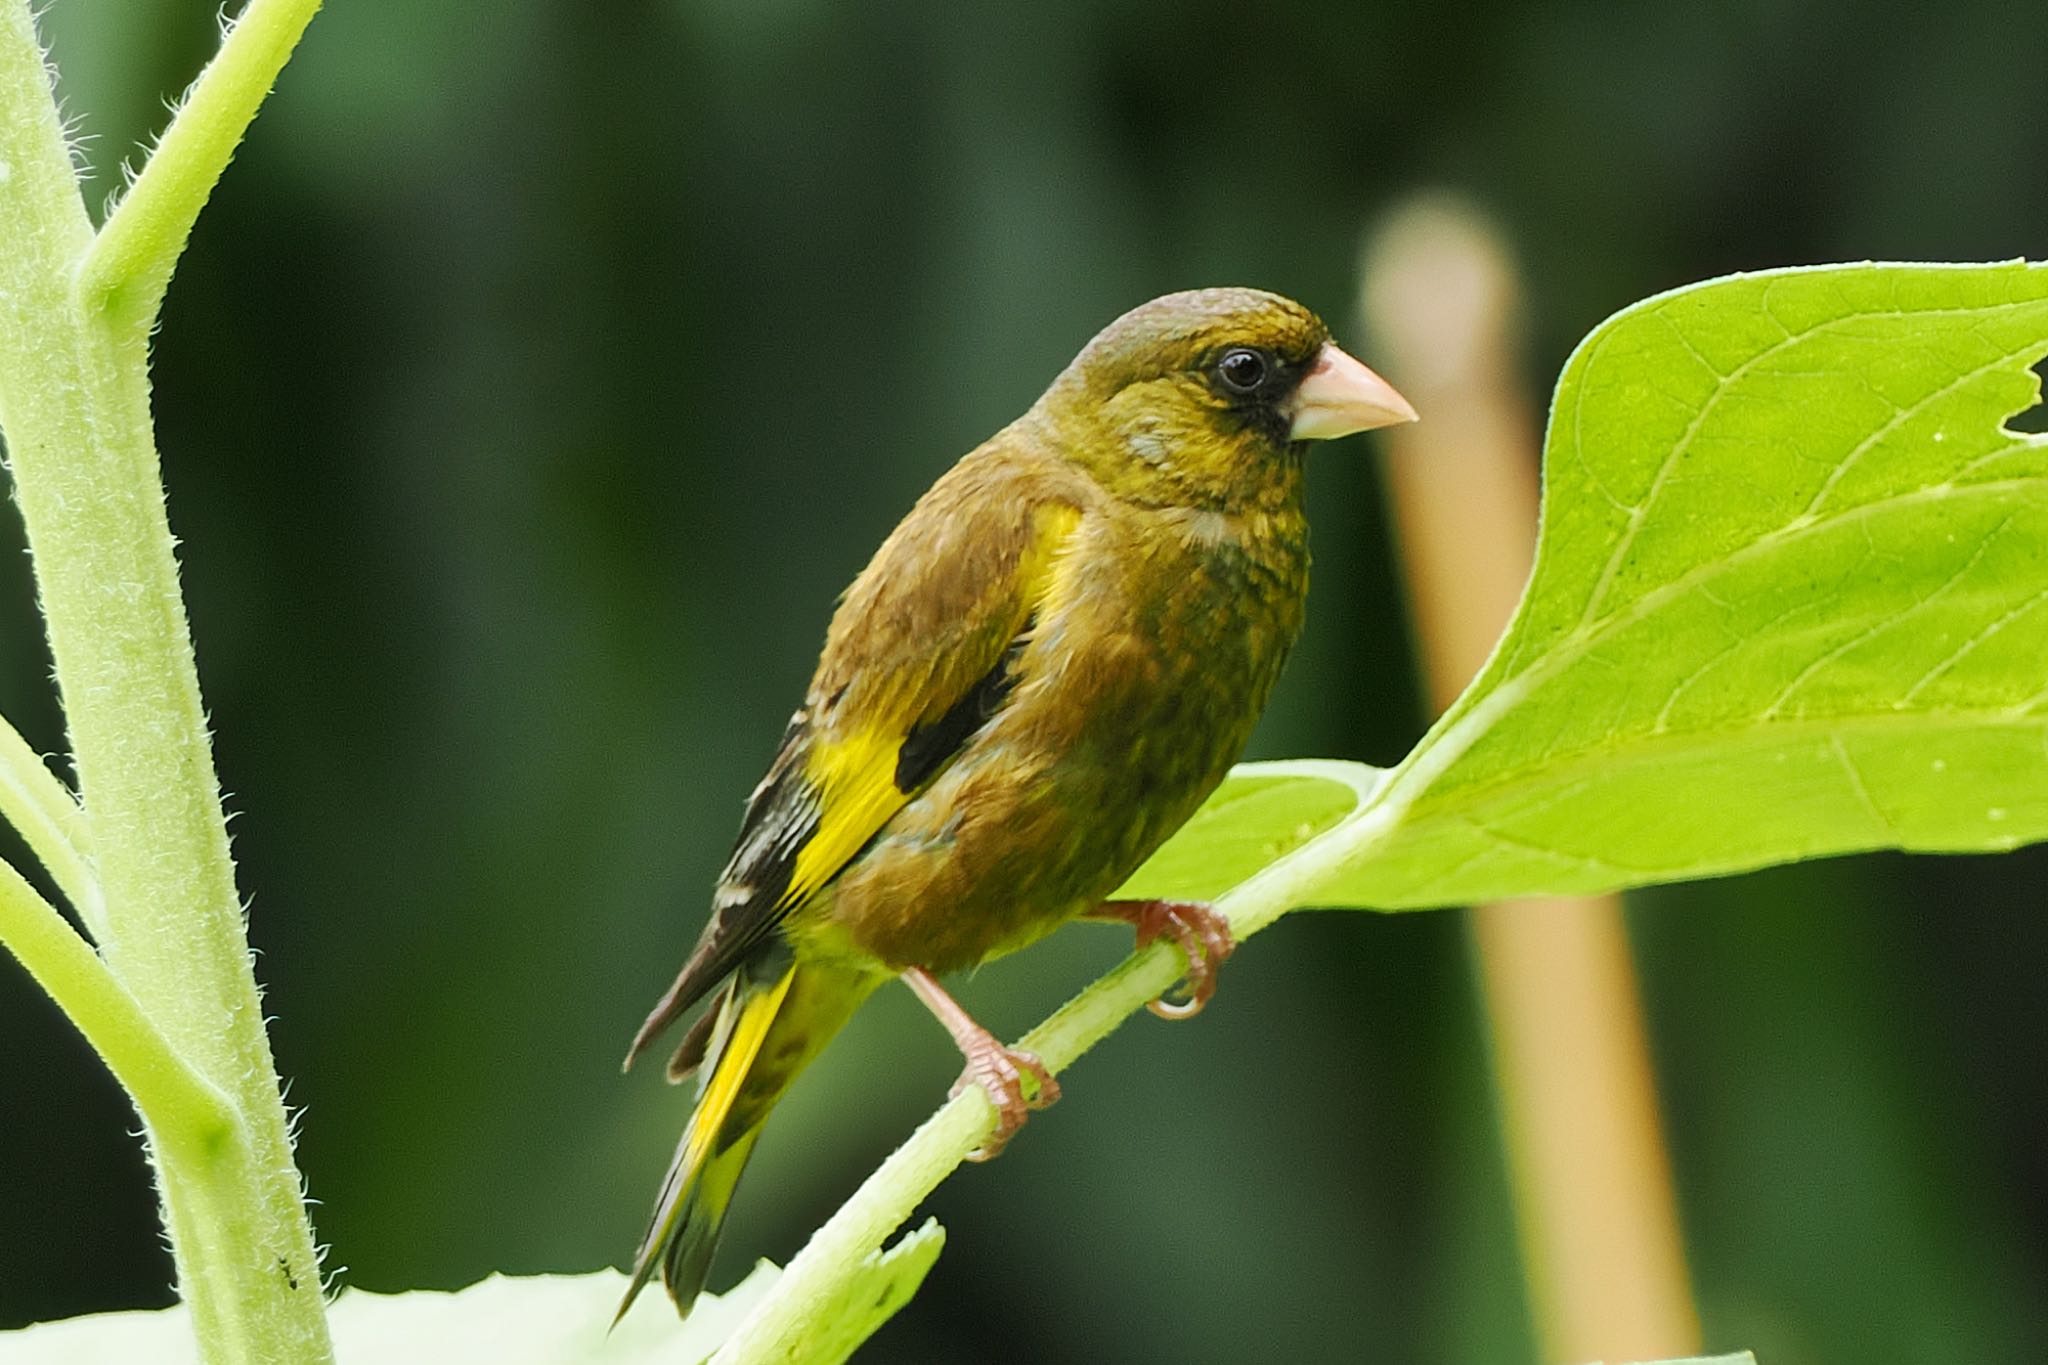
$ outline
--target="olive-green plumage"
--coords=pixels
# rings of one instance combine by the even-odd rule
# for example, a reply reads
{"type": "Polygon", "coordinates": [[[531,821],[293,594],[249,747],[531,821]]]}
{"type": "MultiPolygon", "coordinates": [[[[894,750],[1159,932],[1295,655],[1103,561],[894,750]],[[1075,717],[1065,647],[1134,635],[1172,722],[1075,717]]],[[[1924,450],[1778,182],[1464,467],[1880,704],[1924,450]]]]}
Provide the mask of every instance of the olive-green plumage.
{"type": "Polygon", "coordinates": [[[1299,304],[1255,290],[1215,289],[1165,296],[1129,313],[1096,336],[1027,413],[956,464],[918,502],[843,596],[810,687],[753,799],[697,948],[635,1042],[635,1052],[723,981],[722,999],[687,1035],[670,1070],[678,1079],[708,1059],[700,1100],[635,1266],[634,1293],[662,1260],[669,1289],[685,1312],[701,1285],[732,1188],[761,1121],[795,1075],[874,987],[906,969],[954,972],[1024,946],[1099,904],[1196,809],[1227,773],[1260,715],[1301,624],[1309,570],[1297,388],[1330,348],[1327,328],[1299,304]]]}

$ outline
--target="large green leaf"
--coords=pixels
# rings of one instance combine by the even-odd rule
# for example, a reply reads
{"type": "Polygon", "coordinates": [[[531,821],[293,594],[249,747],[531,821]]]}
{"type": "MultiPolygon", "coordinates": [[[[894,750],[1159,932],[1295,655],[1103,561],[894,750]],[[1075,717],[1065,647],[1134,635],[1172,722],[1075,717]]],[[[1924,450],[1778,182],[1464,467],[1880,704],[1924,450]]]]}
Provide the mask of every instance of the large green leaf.
{"type": "Polygon", "coordinates": [[[1322,893],[1334,902],[1394,906],[1633,885],[1866,848],[1992,851],[2048,835],[2048,442],[2002,425],[2039,398],[2032,365],[2048,353],[2048,267],[1846,265],[1727,278],[1653,298],[1610,319],[1583,342],[1560,379],[1546,444],[1543,513],[1536,568],[1520,610],[1487,669],[1359,816],[1343,868],[1322,893]]]}

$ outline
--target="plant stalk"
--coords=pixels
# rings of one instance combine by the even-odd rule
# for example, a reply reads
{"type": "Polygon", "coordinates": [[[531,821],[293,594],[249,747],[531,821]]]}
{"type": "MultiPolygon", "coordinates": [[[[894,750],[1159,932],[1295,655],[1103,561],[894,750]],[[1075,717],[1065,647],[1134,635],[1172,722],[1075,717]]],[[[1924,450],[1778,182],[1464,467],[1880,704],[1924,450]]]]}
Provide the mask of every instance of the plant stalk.
{"type": "Polygon", "coordinates": [[[15,955],[78,1029],[131,1096],[160,1141],[193,1153],[203,1153],[228,1141],[237,1118],[227,1099],[180,1058],[126,989],[75,930],[11,865],[0,861],[0,944],[15,955]]]}
{"type": "Polygon", "coordinates": [[[262,102],[319,5],[319,0],[251,0],[224,30],[222,49],[195,81],[127,194],[114,206],[77,268],[78,292],[85,307],[144,331],[153,324],[177,259],[200,212],[262,102]]]}
{"type": "Polygon", "coordinates": [[[89,827],[74,795],[9,723],[0,718],[0,817],[20,833],[95,939],[104,935],[103,897],[92,864],[89,827]]]}
{"type": "MultiPolygon", "coordinates": [[[[205,137],[179,139],[177,126],[200,112],[196,98],[166,136],[144,179],[169,157],[147,196],[140,180],[118,215],[142,226],[86,294],[76,286],[94,238],[77,186],[27,2],[0,0],[0,408],[67,721],[104,902],[101,950],[107,965],[173,1054],[228,1101],[236,1120],[216,1143],[170,1141],[178,1116],[143,1112],[179,1280],[208,1363],[331,1360],[316,1258],[245,935],[165,505],[149,407],[147,332],[156,293],[255,101],[209,105],[201,117],[242,121],[205,137]],[[148,298],[145,312],[109,302],[148,298]]],[[[256,0],[204,76],[262,96],[281,61],[258,12],[312,14],[310,0],[256,0]]]]}

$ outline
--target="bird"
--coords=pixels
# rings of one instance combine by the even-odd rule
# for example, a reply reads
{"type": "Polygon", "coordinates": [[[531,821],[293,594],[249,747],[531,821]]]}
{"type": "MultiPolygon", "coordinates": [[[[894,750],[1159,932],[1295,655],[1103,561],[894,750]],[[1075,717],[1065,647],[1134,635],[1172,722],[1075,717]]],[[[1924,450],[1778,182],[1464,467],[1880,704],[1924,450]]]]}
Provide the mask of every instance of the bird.
{"type": "Polygon", "coordinates": [[[1315,313],[1279,294],[1234,286],[1169,293],[1126,312],[1093,337],[1024,414],[958,461],[920,498],[840,598],[811,681],[746,811],[696,946],[632,1040],[626,1067],[696,1004],[709,1000],[667,1064],[673,1082],[699,1074],[698,1095],[635,1257],[619,1319],[659,1268],[678,1312],[686,1317],[704,1284],[736,1184],[769,1112],[786,1089],[875,988],[900,978],[951,1033],[966,1062],[953,1091],[980,1086],[996,1119],[976,1158],[993,1157],[1033,1111],[1058,1098],[1059,1082],[1035,1055],[1002,1044],[949,995],[938,979],[1024,947],[1077,917],[1130,924],[1140,945],[1169,938],[1187,955],[1183,992],[1151,1006],[1171,1018],[1201,1009],[1233,944],[1226,919],[1204,903],[1107,899],[1219,786],[1260,717],[1303,621],[1309,562],[1302,475],[1308,444],[1417,418],[1392,385],[1340,348],[1315,313]]]}

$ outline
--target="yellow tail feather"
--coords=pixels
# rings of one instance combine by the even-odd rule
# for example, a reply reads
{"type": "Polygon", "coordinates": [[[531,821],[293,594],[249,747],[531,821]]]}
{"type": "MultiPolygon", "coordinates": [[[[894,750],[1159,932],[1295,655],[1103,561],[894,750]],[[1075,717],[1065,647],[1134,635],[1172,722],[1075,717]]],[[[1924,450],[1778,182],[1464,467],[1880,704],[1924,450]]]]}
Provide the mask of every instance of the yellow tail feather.
{"type": "Polygon", "coordinates": [[[634,1265],[630,1285],[619,1310],[621,1318],[660,1264],[667,1289],[685,1315],[703,1285],[732,1194],[764,1120],[787,1087],[885,977],[855,968],[810,964],[786,967],[774,979],[751,979],[743,966],[726,989],[707,1053],[699,1102],[682,1137],[634,1265]]]}
{"type": "Polygon", "coordinates": [[[733,1190],[753,1146],[755,1131],[730,1135],[721,1143],[722,1130],[797,975],[793,965],[771,984],[751,984],[736,976],[719,1007],[724,1015],[712,1046],[717,1058],[708,1069],[702,1093],[667,1174],[650,1225],[638,1251],[630,1284],[616,1316],[621,1318],[652,1276],[657,1263],[663,1263],[666,1283],[684,1313],[701,1288],[733,1190]]]}

